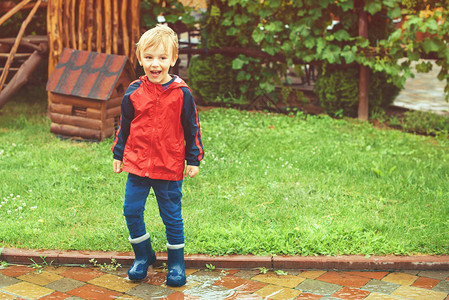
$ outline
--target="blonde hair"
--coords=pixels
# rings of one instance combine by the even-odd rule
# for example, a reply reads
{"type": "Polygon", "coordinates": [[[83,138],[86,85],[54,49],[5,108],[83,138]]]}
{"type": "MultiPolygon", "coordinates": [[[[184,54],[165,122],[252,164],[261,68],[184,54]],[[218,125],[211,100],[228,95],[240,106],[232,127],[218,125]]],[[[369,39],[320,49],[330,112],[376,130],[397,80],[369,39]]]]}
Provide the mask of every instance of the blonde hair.
{"type": "Polygon", "coordinates": [[[139,41],[136,45],[136,55],[140,63],[142,52],[149,47],[158,46],[162,44],[167,51],[171,47],[174,62],[177,58],[178,52],[178,39],[177,35],[171,28],[166,25],[162,25],[158,24],[153,28],[145,32],[141,37],[139,41]]]}

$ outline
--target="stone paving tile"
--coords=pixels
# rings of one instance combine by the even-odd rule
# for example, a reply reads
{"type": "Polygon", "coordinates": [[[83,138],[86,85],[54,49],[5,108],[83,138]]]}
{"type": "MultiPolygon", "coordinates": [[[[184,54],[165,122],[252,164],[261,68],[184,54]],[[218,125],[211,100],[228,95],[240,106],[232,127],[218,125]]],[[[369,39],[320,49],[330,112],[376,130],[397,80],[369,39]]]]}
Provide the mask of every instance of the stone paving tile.
{"type": "Polygon", "coordinates": [[[359,288],[366,284],[366,283],[370,281],[370,279],[369,278],[351,275],[339,272],[332,272],[332,271],[324,274],[317,278],[317,280],[324,281],[330,283],[337,284],[342,286],[346,286],[355,288],[359,288]]]}
{"type": "Polygon", "coordinates": [[[45,287],[61,292],[66,292],[82,286],[86,284],[85,282],[78,281],[74,279],[68,278],[63,278],[59,280],[58,280],[46,285],[45,287]]]}
{"type": "Polygon", "coordinates": [[[418,274],[418,276],[426,277],[441,280],[445,280],[449,279],[449,271],[420,271],[418,274]]]}
{"type": "Polygon", "coordinates": [[[73,268],[74,267],[62,266],[50,266],[45,268],[45,271],[55,273],[55,274],[59,274],[69,270],[73,268]]]}
{"type": "Polygon", "coordinates": [[[63,277],[57,274],[45,271],[41,271],[43,272],[34,272],[25,274],[18,277],[17,278],[17,279],[30,282],[33,283],[43,286],[63,278],[63,277]]]}
{"type": "Polygon", "coordinates": [[[290,288],[293,288],[297,286],[306,279],[301,277],[290,275],[278,275],[272,272],[270,272],[266,274],[260,274],[253,277],[252,280],[254,280],[266,283],[282,286],[290,288]]]}
{"type": "Polygon", "coordinates": [[[255,276],[261,273],[260,272],[259,270],[241,270],[234,274],[234,276],[240,277],[246,279],[250,279],[255,276]]]}
{"type": "Polygon", "coordinates": [[[302,293],[294,300],[315,300],[320,299],[324,296],[315,294],[309,293],[302,293]]]}
{"type": "Polygon", "coordinates": [[[5,300],[15,299],[18,297],[8,294],[5,293],[0,291],[0,299],[5,300]]]}
{"type": "Polygon", "coordinates": [[[305,271],[300,274],[300,277],[312,279],[315,279],[320,276],[327,272],[323,270],[311,270],[309,271],[305,271]]]}
{"type": "Polygon", "coordinates": [[[72,297],[71,295],[61,292],[58,291],[43,297],[38,300],[49,300],[64,299],[68,299],[72,297]]]}
{"type": "Polygon", "coordinates": [[[344,272],[344,273],[357,276],[364,277],[372,279],[377,279],[379,280],[386,276],[390,272],[381,272],[363,271],[346,271],[348,272],[344,272]]]}
{"type": "Polygon", "coordinates": [[[122,295],[123,294],[115,291],[113,291],[100,287],[89,284],[87,284],[83,286],[72,290],[67,292],[68,294],[82,298],[92,300],[94,300],[113,299],[122,295]]]}
{"type": "Polygon", "coordinates": [[[17,279],[12,277],[6,276],[7,275],[0,274],[0,289],[7,286],[15,284],[20,282],[21,281],[17,279]]]}
{"type": "Polygon", "coordinates": [[[449,281],[445,281],[447,280],[443,281],[440,281],[436,286],[432,288],[432,290],[442,292],[449,294],[449,281]]]}
{"type": "Polygon", "coordinates": [[[131,288],[135,287],[140,284],[115,275],[110,274],[106,274],[104,275],[96,278],[89,281],[87,282],[90,284],[103,287],[112,290],[124,293],[131,289],[131,288]]]}
{"type": "Polygon", "coordinates": [[[403,297],[408,299],[421,300],[443,300],[447,297],[447,293],[439,292],[420,288],[409,286],[402,286],[392,293],[393,296],[398,296],[403,297]]]}
{"type": "Polygon", "coordinates": [[[336,292],[342,288],[342,286],[335,284],[329,283],[322,281],[311,279],[306,279],[305,281],[298,285],[295,289],[305,292],[321,295],[329,296],[336,292]]]}
{"type": "Polygon", "coordinates": [[[367,298],[364,299],[369,300],[402,300],[405,298],[401,297],[388,295],[380,293],[373,292],[375,293],[371,293],[367,298]]]}
{"type": "Polygon", "coordinates": [[[435,286],[441,281],[436,279],[425,277],[419,277],[411,286],[422,288],[431,289],[435,286]]]}
{"type": "Polygon", "coordinates": [[[166,281],[166,278],[167,274],[162,272],[151,272],[153,273],[149,273],[147,277],[142,281],[149,284],[160,286],[166,281]]]}
{"type": "Polygon", "coordinates": [[[261,283],[250,280],[245,279],[235,276],[225,276],[215,282],[214,285],[221,286],[222,286],[229,289],[234,289],[239,291],[250,292],[254,292],[260,289],[266,285],[265,283],[261,283]]]}
{"type": "Polygon", "coordinates": [[[64,272],[60,273],[60,275],[66,277],[81,281],[86,282],[93,279],[98,277],[104,274],[104,273],[90,268],[74,267],[64,272]]]}
{"type": "Polygon", "coordinates": [[[138,298],[145,299],[151,299],[151,297],[157,298],[156,297],[162,298],[165,297],[176,292],[172,290],[165,288],[144,283],[143,283],[128,291],[127,294],[138,298]]]}
{"type": "Polygon", "coordinates": [[[258,295],[246,292],[238,291],[234,291],[231,295],[223,299],[226,300],[243,300],[241,299],[250,300],[265,300],[264,298],[258,295]]]}
{"type": "Polygon", "coordinates": [[[165,300],[195,300],[202,299],[199,297],[186,295],[180,292],[176,292],[164,298],[161,299],[165,300]]]}
{"type": "Polygon", "coordinates": [[[383,281],[379,280],[373,279],[361,288],[363,289],[372,292],[382,293],[383,294],[390,294],[396,290],[397,288],[401,286],[400,284],[383,281]]]}
{"type": "Polygon", "coordinates": [[[356,300],[363,299],[371,293],[368,291],[357,289],[358,288],[343,287],[343,288],[332,295],[334,297],[344,299],[352,300],[356,300]]]}
{"type": "Polygon", "coordinates": [[[1,289],[5,292],[19,296],[24,298],[33,299],[38,299],[54,292],[54,290],[49,289],[32,283],[26,282],[20,282],[4,288],[1,289]]]}
{"type": "Polygon", "coordinates": [[[418,276],[407,274],[403,272],[394,272],[389,274],[384,278],[381,280],[385,281],[395,283],[402,285],[410,285],[414,283],[418,278],[418,276]]]}
{"type": "Polygon", "coordinates": [[[270,284],[255,292],[258,295],[265,298],[276,300],[290,299],[294,299],[298,296],[299,296],[301,292],[297,290],[284,288],[285,287],[270,284]]]}
{"type": "Polygon", "coordinates": [[[17,265],[12,265],[6,268],[7,269],[0,270],[0,273],[7,276],[16,277],[35,271],[36,270],[32,268],[27,266],[17,265]]]}
{"type": "MultiPolygon", "coordinates": [[[[194,296],[199,297],[205,299],[223,299],[233,294],[233,290],[220,286],[207,284],[197,284],[197,285],[183,289],[183,293],[190,296],[194,296]]],[[[179,290],[182,288],[174,288],[179,290]]]]}

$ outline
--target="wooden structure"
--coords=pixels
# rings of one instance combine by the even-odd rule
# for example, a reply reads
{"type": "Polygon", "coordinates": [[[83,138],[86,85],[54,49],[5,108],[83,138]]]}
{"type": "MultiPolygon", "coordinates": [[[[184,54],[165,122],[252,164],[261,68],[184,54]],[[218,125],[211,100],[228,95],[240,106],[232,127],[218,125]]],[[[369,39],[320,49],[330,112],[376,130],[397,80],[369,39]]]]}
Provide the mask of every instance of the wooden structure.
{"type": "Polygon", "coordinates": [[[0,108],[9,100],[10,96],[20,89],[23,85],[27,83],[29,77],[39,64],[45,58],[47,51],[47,36],[34,36],[24,37],[25,31],[39,7],[47,5],[40,0],[33,3],[28,3],[32,0],[23,0],[15,6],[14,3],[4,2],[1,7],[2,11],[8,9],[6,13],[0,18],[0,25],[13,16],[14,14],[22,9],[31,8],[30,12],[22,24],[16,38],[4,38],[0,39],[0,74],[0,108]],[[12,4],[11,9],[5,6],[12,4]]]}
{"type": "Polygon", "coordinates": [[[140,37],[140,0],[48,0],[47,13],[47,27],[49,42],[49,77],[52,72],[62,52],[63,48],[92,51],[101,53],[126,55],[133,66],[136,62],[135,54],[135,45],[140,37]]]}
{"type": "Polygon", "coordinates": [[[128,86],[135,78],[134,70],[126,56],[83,51],[64,48],[61,54],[59,61],[50,77],[46,87],[49,94],[49,115],[52,123],[49,131],[59,135],[94,140],[102,140],[112,135],[119,125],[120,113],[122,97],[128,86]]]}

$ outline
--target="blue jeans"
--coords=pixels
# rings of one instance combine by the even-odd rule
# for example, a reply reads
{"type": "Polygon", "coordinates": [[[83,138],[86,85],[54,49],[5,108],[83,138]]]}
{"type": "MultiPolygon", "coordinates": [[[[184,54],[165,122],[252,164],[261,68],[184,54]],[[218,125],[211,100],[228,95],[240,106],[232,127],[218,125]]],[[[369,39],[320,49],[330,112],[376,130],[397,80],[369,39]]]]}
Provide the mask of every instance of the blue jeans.
{"type": "Polygon", "coordinates": [[[184,244],[184,226],[181,211],[182,207],[181,203],[182,193],[182,180],[178,181],[157,180],[139,176],[129,173],[127,181],[125,193],[125,198],[123,208],[126,222],[131,238],[136,238],[146,234],[146,229],[144,221],[144,213],[146,201],[151,187],[156,196],[159,212],[166,229],[166,235],[168,243],[172,245],[184,244]]]}

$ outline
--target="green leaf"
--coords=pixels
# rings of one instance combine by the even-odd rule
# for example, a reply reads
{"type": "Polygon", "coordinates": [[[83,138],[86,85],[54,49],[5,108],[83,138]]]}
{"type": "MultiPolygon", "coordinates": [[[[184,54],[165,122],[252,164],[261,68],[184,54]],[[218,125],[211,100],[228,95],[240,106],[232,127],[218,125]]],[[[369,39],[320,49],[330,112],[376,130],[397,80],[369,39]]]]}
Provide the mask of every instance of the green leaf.
{"type": "Polygon", "coordinates": [[[335,40],[336,39],[338,41],[348,40],[350,37],[349,33],[345,30],[341,29],[334,33],[335,40]]]}
{"type": "Polygon", "coordinates": [[[315,38],[308,36],[310,37],[307,37],[304,41],[304,45],[307,47],[305,48],[312,49],[316,44],[316,42],[315,38]]]}
{"type": "Polygon", "coordinates": [[[378,2],[373,0],[369,2],[367,1],[365,2],[364,9],[366,11],[370,14],[373,15],[380,11],[382,9],[382,5],[381,2],[378,2]]]}
{"type": "Polygon", "coordinates": [[[213,17],[220,17],[221,14],[220,9],[220,8],[214,5],[212,5],[210,11],[210,16],[213,17]]]}
{"type": "Polygon", "coordinates": [[[329,63],[333,64],[334,63],[340,63],[340,60],[341,50],[338,46],[334,45],[328,45],[324,50],[322,55],[323,59],[326,59],[329,63]]]}
{"type": "Polygon", "coordinates": [[[243,65],[244,65],[248,62],[246,62],[239,58],[235,58],[232,62],[232,69],[237,70],[238,70],[242,69],[243,65]]]}
{"type": "Polygon", "coordinates": [[[257,43],[260,43],[264,38],[264,32],[258,28],[253,31],[252,36],[253,40],[257,43]]]}
{"type": "Polygon", "coordinates": [[[345,11],[352,10],[354,7],[354,2],[352,1],[345,0],[347,1],[338,1],[337,3],[339,4],[343,11],[345,11]]]}
{"type": "Polygon", "coordinates": [[[347,64],[349,64],[355,61],[355,53],[351,51],[345,51],[341,53],[341,55],[345,60],[347,64]]]}
{"type": "Polygon", "coordinates": [[[435,37],[430,39],[428,38],[423,41],[423,48],[426,53],[438,51],[442,45],[442,41],[439,39],[435,37]]]}

